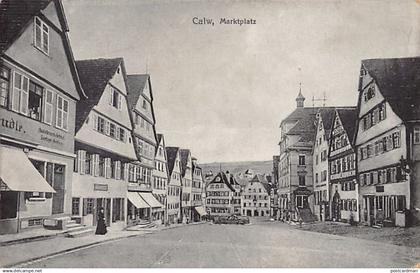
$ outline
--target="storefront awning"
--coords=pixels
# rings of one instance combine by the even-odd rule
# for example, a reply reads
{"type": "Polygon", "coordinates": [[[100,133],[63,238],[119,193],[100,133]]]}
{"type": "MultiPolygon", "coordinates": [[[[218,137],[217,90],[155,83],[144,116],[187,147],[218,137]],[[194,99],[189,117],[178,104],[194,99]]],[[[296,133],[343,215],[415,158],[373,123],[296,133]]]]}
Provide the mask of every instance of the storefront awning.
{"type": "Polygon", "coordinates": [[[163,207],[163,205],[151,194],[153,193],[139,192],[139,194],[150,206],[150,207],[154,208],[163,207]]]}
{"type": "Polygon", "coordinates": [[[196,207],[193,208],[200,214],[200,216],[208,215],[207,214],[203,206],[198,206],[196,207]]]}
{"type": "Polygon", "coordinates": [[[127,195],[128,199],[135,207],[140,209],[145,208],[150,208],[149,204],[143,200],[141,196],[140,196],[138,192],[128,192],[127,195]]]}
{"type": "Polygon", "coordinates": [[[0,175],[1,183],[3,183],[7,186],[7,190],[25,192],[36,192],[55,193],[55,191],[41,175],[33,165],[22,150],[4,147],[0,147],[0,175]]]}

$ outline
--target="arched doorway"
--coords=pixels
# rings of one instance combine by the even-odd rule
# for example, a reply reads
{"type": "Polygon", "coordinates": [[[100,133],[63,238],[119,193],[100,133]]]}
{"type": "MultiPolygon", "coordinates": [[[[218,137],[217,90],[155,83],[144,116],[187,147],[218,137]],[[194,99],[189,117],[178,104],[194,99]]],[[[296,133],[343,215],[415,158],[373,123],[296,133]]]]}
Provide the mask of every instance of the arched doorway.
{"type": "Polygon", "coordinates": [[[340,196],[337,190],[333,197],[332,206],[332,219],[336,221],[339,221],[341,219],[340,204],[340,196]]]}

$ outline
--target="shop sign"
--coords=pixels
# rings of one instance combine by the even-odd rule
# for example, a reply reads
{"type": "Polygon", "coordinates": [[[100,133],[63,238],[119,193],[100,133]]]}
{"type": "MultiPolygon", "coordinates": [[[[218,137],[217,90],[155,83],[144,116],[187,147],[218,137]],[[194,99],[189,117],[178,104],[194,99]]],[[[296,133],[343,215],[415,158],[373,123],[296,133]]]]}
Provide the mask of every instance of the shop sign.
{"type": "Polygon", "coordinates": [[[94,191],[108,191],[108,185],[106,184],[94,184],[94,191]]]}
{"type": "Polygon", "coordinates": [[[384,192],[384,186],[376,186],[376,192],[384,192]]]}
{"type": "Polygon", "coordinates": [[[19,140],[31,142],[52,148],[69,151],[73,151],[73,139],[67,135],[71,132],[66,132],[49,125],[41,122],[4,109],[0,109],[0,134],[4,134],[19,140]]]}

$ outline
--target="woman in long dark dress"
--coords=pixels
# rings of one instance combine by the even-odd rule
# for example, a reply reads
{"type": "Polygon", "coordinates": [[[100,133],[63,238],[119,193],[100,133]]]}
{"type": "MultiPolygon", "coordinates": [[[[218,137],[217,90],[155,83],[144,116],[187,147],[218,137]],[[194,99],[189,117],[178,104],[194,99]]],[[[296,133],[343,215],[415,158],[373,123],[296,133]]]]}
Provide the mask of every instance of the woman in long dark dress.
{"type": "Polygon", "coordinates": [[[95,234],[103,235],[107,233],[107,230],[105,222],[104,213],[104,209],[102,208],[100,208],[100,210],[98,214],[97,226],[95,234]]]}

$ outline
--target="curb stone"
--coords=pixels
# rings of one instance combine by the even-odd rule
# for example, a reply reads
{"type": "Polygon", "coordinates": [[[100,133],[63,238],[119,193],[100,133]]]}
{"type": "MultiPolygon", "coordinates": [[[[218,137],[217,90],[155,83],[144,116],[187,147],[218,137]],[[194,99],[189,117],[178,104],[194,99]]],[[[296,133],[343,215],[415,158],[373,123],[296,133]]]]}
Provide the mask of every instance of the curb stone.
{"type": "Polygon", "coordinates": [[[31,258],[27,260],[16,263],[6,265],[2,265],[6,268],[10,268],[17,267],[30,263],[29,264],[34,262],[38,260],[40,260],[54,256],[63,254],[77,250],[79,250],[93,246],[107,243],[124,239],[143,236],[151,233],[145,233],[141,234],[133,234],[126,236],[114,238],[112,238],[101,241],[91,243],[70,248],[64,250],[58,251],[48,254],[37,257],[31,258]]]}

